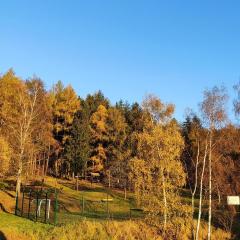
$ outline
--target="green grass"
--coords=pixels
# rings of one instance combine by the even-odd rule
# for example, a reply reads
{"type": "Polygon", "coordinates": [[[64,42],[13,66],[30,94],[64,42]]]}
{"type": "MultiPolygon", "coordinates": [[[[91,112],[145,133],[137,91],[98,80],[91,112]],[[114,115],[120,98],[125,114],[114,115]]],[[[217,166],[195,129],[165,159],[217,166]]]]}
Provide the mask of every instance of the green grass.
{"type": "MultiPolygon", "coordinates": [[[[135,206],[133,199],[133,194],[128,194],[130,198],[124,199],[124,194],[122,191],[109,189],[100,184],[91,184],[85,181],[81,181],[79,184],[80,191],[76,191],[74,182],[65,180],[58,180],[51,178],[47,178],[44,185],[47,187],[57,188],[60,190],[58,199],[59,207],[57,226],[53,226],[53,206],[51,210],[49,224],[34,222],[35,216],[35,204],[31,204],[31,212],[30,216],[32,220],[26,219],[28,207],[28,198],[25,199],[24,206],[24,218],[13,215],[15,200],[13,194],[11,198],[8,194],[9,190],[0,191],[0,202],[7,197],[9,199],[4,204],[8,203],[11,214],[9,213],[0,213],[0,240],[1,238],[1,231],[10,239],[48,239],[47,237],[50,232],[53,236],[57,232],[58,237],[55,238],[60,240],[62,236],[62,232],[64,232],[62,239],[71,239],[63,236],[72,234],[68,233],[64,233],[75,224],[84,223],[86,236],[90,236],[95,231],[101,231],[99,230],[92,230],[92,225],[100,224],[96,227],[102,230],[102,234],[108,234],[105,229],[106,223],[110,220],[116,219],[120,222],[129,219],[129,209],[135,206]],[[102,199],[106,199],[108,194],[108,197],[114,200],[108,204],[109,213],[107,211],[107,203],[102,201],[102,199]],[[84,212],[82,212],[82,199],[84,199],[84,212]],[[67,227],[70,223],[71,226],[67,227]]],[[[37,220],[44,221],[44,207],[43,206],[41,217],[37,220]]],[[[22,206],[21,196],[19,199],[19,214],[22,206]]],[[[136,213],[133,217],[142,218],[141,214],[136,213]]],[[[104,237],[100,239],[106,239],[104,237]]]]}
{"type": "MultiPolygon", "coordinates": [[[[65,180],[59,180],[56,183],[56,179],[50,178],[46,178],[44,186],[46,187],[59,189],[58,199],[58,203],[59,209],[57,216],[57,220],[58,224],[64,224],[68,222],[73,222],[80,220],[84,218],[95,219],[99,220],[100,219],[128,220],[130,217],[130,209],[136,207],[136,205],[132,193],[128,193],[128,197],[125,200],[124,196],[124,192],[116,189],[111,189],[107,188],[100,184],[91,184],[86,181],[80,181],[79,186],[80,190],[78,191],[75,190],[75,183],[71,181],[65,180]],[[109,198],[107,199],[112,199],[112,201],[107,203],[101,200],[109,198]],[[84,203],[84,210],[83,207],[83,201],[84,203]]],[[[54,215],[53,210],[54,200],[54,192],[49,196],[52,200],[49,223],[54,223],[54,215]]],[[[27,217],[29,199],[28,201],[28,195],[25,195],[24,208],[24,212],[23,216],[27,217]]],[[[131,215],[131,218],[142,218],[145,214],[138,212],[133,211],[131,215]]],[[[34,221],[35,215],[36,203],[32,203],[30,216],[34,221]]],[[[45,207],[42,204],[41,216],[38,220],[44,222],[44,211],[45,207]]],[[[22,196],[20,196],[19,201],[18,208],[19,208],[18,212],[21,213],[22,203],[22,196]]],[[[44,198],[43,194],[40,199],[44,198]]]]}
{"type": "Polygon", "coordinates": [[[40,235],[48,232],[49,230],[53,228],[54,227],[48,224],[36,223],[34,222],[21,217],[18,217],[12,214],[6,213],[0,213],[0,231],[7,235],[9,240],[10,239],[25,239],[26,236],[32,236],[36,235],[40,236],[40,235]]]}
{"type": "MultiPolygon", "coordinates": [[[[134,196],[131,192],[127,194],[127,199],[124,198],[124,192],[116,189],[109,189],[100,184],[91,184],[86,181],[79,181],[79,191],[75,191],[75,183],[67,180],[57,180],[53,178],[46,178],[45,186],[59,189],[59,195],[58,199],[59,207],[57,226],[49,224],[38,223],[34,222],[35,216],[35,210],[33,204],[31,214],[33,222],[25,218],[17,217],[12,214],[6,213],[0,213],[0,240],[1,238],[1,230],[10,240],[33,239],[47,239],[51,240],[60,239],[109,239],[139,239],[138,236],[142,229],[140,220],[144,218],[144,213],[140,211],[132,211],[132,218],[135,221],[129,221],[130,213],[130,209],[137,207],[134,200],[134,196]],[[107,199],[107,195],[114,200],[108,204],[108,212],[107,209],[107,203],[102,201],[102,199],[107,199]],[[125,235],[122,235],[122,229],[127,229],[125,235]],[[84,199],[84,213],[82,207],[82,199],[84,199]],[[120,238],[111,237],[116,235],[120,238]]],[[[6,209],[13,214],[14,204],[14,193],[6,188],[4,191],[0,191],[0,203],[6,206],[9,205],[6,209]]],[[[191,195],[189,190],[183,189],[181,192],[181,196],[185,203],[191,204],[191,195]]],[[[154,239],[155,232],[144,224],[144,229],[150,237],[141,239],[154,239]]],[[[53,213],[53,203],[52,201],[51,217],[49,222],[54,224],[53,213]]],[[[26,201],[24,206],[25,216],[27,218],[28,201],[26,201]]],[[[42,210],[43,214],[39,220],[44,221],[44,206],[42,210]]],[[[198,199],[195,199],[195,206],[198,206],[198,199]]],[[[21,199],[20,197],[19,208],[21,208],[21,199]]]]}
{"type": "Polygon", "coordinates": [[[133,195],[129,193],[129,197],[125,200],[124,198],[124,194],[122,191],[105,188],[102,184],[94,184],[92,185],[86,181],[82,181],[79,183],[80,191],[73,190],[75,186],[73,182],[67,181],[59,181],[59,186],[62,190],[59,194],[59,203],[69,214],[73,213],[81,215],[88,217],[94,218],[94,216],[99,219],[100,217],[105,218],[110,216],[116,218],[129,218],[130,207],[131,208],[135,207],[135,203],[133,200],[133,195]],[[101,201],[108,198],[114,200],[108,203],[101,201]],[[84,201],[84,213],[82,207],[82,201],[84,201]],[[108,214],[107,209],[108,204],[108,209],[110,214],[108,214]]]}

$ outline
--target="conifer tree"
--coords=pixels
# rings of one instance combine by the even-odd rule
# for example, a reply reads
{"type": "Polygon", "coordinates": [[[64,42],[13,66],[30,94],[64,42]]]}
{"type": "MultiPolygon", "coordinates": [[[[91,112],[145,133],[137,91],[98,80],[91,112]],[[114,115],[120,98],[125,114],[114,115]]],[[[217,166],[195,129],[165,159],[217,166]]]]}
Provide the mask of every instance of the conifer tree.
{"type": "Polygon", "coordinates": [[[107,171],[109,185],[110,187],[110,182],[114,182],[116,187],[117,186],[125,187],[127,179],[127,163],[130,155],[128,150],[126,146],[126,131],[127,125],[124,116],[116,107],[112,107],[108,109],[107,126],[108,141],[107,148],[107,158],[105,168],[107,171]]]}
{"type": "Polygon", "coordinates": [[[91,158],[90,167],[92,171],[97,172],[102,172],[107,159],[107,151],[106,149],[108,141],[107,125],[106,120],[107,122],[108,113],[107,109],[102,105],[99,105],[96,112],[92,115],[90,120],[91,132],[91,144],[93,148],[92,152],[91,153],[91,158]]]}
{"type": "Polygon", "coordinates": [[[58,146],[55,153],[55,170],[56,174],[70,174],[70,166],[69,162],[65,162],[63,157],[64,147],[66,142],[69,138],[71,131],[72,123],[74,118],[74,114],[79,110],[80,106],[80,102],[74,90],[70,85],[64,88],[63,84],[59,81],[54,87],[52,91],[53,101],[53,128],[54,138],[58,141],[58,146]]]}
{"type": "Polygon", "coordinates": [[[71,167],[72,172],[76,174],[80,174],[85,175],[86,173],[87,168],[87,164],[89,160],[90,142],[90,128],[89,124],[88,113],[86,113],[86,109],[82,109],[76,113],[73,121],[71,133],[70,137],[66,144],[64,153],[65,157],[65,158],[69,163],[71,167]]]}

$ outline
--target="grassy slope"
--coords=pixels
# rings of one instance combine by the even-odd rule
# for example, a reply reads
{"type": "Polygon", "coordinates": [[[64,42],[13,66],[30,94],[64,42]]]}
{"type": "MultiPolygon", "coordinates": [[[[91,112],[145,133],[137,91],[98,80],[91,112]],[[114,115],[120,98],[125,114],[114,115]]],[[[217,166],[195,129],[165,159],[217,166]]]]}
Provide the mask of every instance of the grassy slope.
{"type": "MultiPolygon", "coordinates": [[[[132,193],[128,193],[128,197],[125,201],[123,192],[118,190],[108,189],[100,184],[92,184],[86,181],[80,181],[79,186],[79,191],[75,191],[75,182],[64,180],[59,180],[49,177],[45,179],[45,186],[60,189],[59,194],[58,201],[60,210],[58,215],[59,223],[66,223],[70,221],[78,220],[84,217],[95,219],[105,219],[109,217],[116,219],[129,219],[129,209],[135,207],[132,193]],[[108,198],[110,198],[114,200],[108,204],[109,214],[107,212],[107,206],[106,202],[102,202],[102,199],[106,199],[108,194],[108,198]],[[84,199],[84,214],[82,211],[82,199],[84,199]]],[[[0,207],[3,206],[2,209],[8,212],[13,213],[15,204],[14,192],[6,189],[5,191],[0,191],[0,207]]],[[[143,213],[133,212],[132,216],[137,217],[142,216],[143,213]]],[[[32,216],[34,217],[34,212],[35,206],[33,203],[31,208],[32,212],[32,216]]],[[[25,200],[25,213],[28,208],[28,200],[25,200]]],[[[21,196],[19,199],[19,208],[21,208],[21,196]]],[[[51,222],[53,222],[53,214],[49,214],[52,216],[51,222]]],[[[52,205],[52,212],[53,210],[53,202],[52,205]]],[[[44,211],[44,205],[43,208],[44,211]]]]}
{"type": "MultiPolygon", "coordinates": [[[[128,193],[128,197],[125,201],[123,192],[118,190],[112,190],[106,189],[103,185],[99,184],[91,184],[86,181],[81,181],[79,185],[80,190],[78,191],[74,190],[75,186],[75,182],[69,182],[71,181],[59,180],[57,184],[55,180],[51,178],[47,178],[46,183],[49,186],[55,187],[55,186],[61,190],[59,194],[60,216],[62,214],[66,216],[67,214],[67,218],[71,217],[76,219],[79,215],[81,217],[83,216],[100,219],[102,218],[104,219],[108,216],[107,211],[107,204],[104,202],[102,202],[102,199],[106,199],[108,194],[108,199],[113,199],[113,201],[108,204],[110,215],[112,217],[115,219],[129,219],[129,209],[135,207],[132,193],[128,193]],[[84,198],[84,214],[82,214],[82,198],[84,198]]],[[[134,216],[138,216],[142,214],[135,212],[134,216]]],[[[63,221],[63,215],[61,219],[63,221]]]]}
{"type": "MultiPolygon", "coordinates": [[[[37,223],[13,215],[8,213],[0,213],[0,240],[1,238],[1,232],[4,233],[7,238],[12,240],[31,239],[57,239],[61,240],[70,239],[72,240],[77,239],[134,239],[162,239],[156,233],[156,229],[150,228],[139,221],[107,221],[104,214],[106,209],[100,199],[106,198],[106,192],[109,191],[99,184],[93,184],[83,181],[79,184],[80,188],[78,192],[74,190],[74,183],[69,181],[61,180],[56,181],[56,179],[51,178],[47,178],[45,182],[46,186],[61,188],[61,193],[59,194],[60,212],[59,216],[60,222],[65,223],[63,226],[54,227],[53,225],[37,223]],[[86,201],[86,210],[88,210],[83,216],[81,213],[81,200],[83,196],[86,201]],[[89,215],[88,211],[92,212],[94,209],[101,213],[97,215],[89,215]]],[[[130,207],[134,207],[133,194],[128,194],[128,200],[124,200],[124,193],[118,190],[110,190],[108,196],[114,199],[110,206],[110,210],[114,213],[114,217],[119,217],[128,216],[130,207]]],[[[0,202],[8,212],[13,212],[14,208],[14,194],[10,191],[0,191],[0,202]]],[[[217,230],[215,239],[227,239],[227,234],[220,230],[217,230]]],[[[185,195],[186,201],[189,201],[187,194],[185,195]]]]}

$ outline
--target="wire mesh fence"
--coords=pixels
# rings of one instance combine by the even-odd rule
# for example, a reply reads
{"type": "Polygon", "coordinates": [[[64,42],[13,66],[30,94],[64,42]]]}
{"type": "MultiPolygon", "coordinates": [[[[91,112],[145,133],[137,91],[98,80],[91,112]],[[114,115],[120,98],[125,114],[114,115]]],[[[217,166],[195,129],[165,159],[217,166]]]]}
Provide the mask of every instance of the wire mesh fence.
{"type": "Polygon", "coordinates": [[[17,196],[16,201],[15,214],[21,217],[27,218],[34,221],[53,224],[55,225],[64,224],[86,218],[116,220],[126,220],[140,218],[144,217],[144,212],[140,209],[130,207],[127,202],[125,202],[115,196],[114,197],[110,194],[108,192],[104,193],[105,198],[97,198],[96,200],[88,199],[83,196],[73,197],[69,197],[66,200],[66,195],[58,190],[53,188],[35,187],[27,186],[24,187],[20,196],[17,196]]]}
{"type": "MultiPolygon", "coordinates": [[[[124,220],[135,219],[144,217],[144,213],[141,209],[133,208],[128,207],[128,204],[116,198],[117,197],[113,198],[110,194],[106,193],[106,198],[99,199],[95,200],[90,200],[82,196],[78,199],[78,203],[75,207],[75,210],[70,212],[66,210],[66,206],[59,200],[58,222],[59,224],[63,223],[67,223],[73,221],[84,218],[115,220],[124,220]],[[77,207],[77,212],[76,210],[77,207]]],[[[61,199],[61,192],[60,194],[59,193],[61,199]]]]}

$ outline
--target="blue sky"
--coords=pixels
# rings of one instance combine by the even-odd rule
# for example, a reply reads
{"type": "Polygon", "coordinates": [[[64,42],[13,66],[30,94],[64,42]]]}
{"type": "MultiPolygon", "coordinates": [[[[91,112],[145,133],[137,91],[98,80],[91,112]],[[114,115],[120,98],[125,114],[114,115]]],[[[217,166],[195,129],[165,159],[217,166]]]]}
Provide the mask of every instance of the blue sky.
{"type": "MultiPolygon", "coordinates": [[[[176,119],[183,120],[185,108],[189,107],[198,110],[198,104],[202,99],[202,93],[205,88],[225,84],[231,96],[234,96],[232,86],[239,81],[240,73],[240,1],[189,1],[179,0],[171,1],[113,0],[109,1],[101,0],[78,1],[70,0],[42,0],[0,1],[0,74],[4,74],[11,66],[19,77],[26,78],[35,74],[43,79],[48,88],[58,80],[62,80],[65,84],[71,84],[79,95],[83,97],[99,89],[114,103],[120,99],[126,100],[130,102],[136,101],[140,102],[146,93],[154,93],[166,102],[173,102],[176,106],[176,119]]],[[[231,103],[228,111],[232,110],[231,103]]]]}

